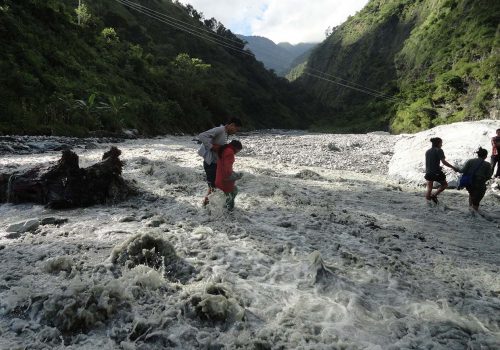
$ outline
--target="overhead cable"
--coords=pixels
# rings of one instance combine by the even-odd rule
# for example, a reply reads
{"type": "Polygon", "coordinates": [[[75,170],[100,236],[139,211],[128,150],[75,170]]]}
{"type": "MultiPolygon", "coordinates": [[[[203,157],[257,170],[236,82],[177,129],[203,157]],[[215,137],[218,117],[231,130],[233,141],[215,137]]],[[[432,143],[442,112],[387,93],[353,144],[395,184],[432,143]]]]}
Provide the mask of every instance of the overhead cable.
{"type": "Polygon", "coordinates": [[[382,92],[362,85],[345,79],[339,77],[319,70],[314,68],[308,67],[304,68],[311,71],[325,76],[333,78],[337,80],[345,82],[351,85],[359,87],[364,89],[365,90],[372,92],[376,94],[382,95],[389,98],[393,98],[392,96],[386,95],[386,94],[382,92]]]}
{"type": "MultiPolygon", "coordinates": [[[[144,15],[157,20],[170,26],[187,33],[240,53],[254,57],[254,54],[226,41],[231,41],[240,44],[240,42],[220,35],[208,29],[197,26],[174,18],[129,0],[114,0],[126,7],[134,10],[144,15]],[[208,34],[213,35],[208,37],[208,34]]],[[[389,96],[381,92],[341,78],[332,75],[313,68],[307,67],[304,69],[317,72],[319,74],[304,72],[306,75],[331,83],[379,98],[394,102],[398,102],[397,98],[389,96]],[[329,76],[346,83],[343,83],[324,77],[329,76]]]]}
{"type": "Polygon", "coordinates": [[[367,94],[376,97],[384,99],[389,101],[396,102],[397,102],[397,99],[393,97],[387,97],[383,95],[371,92],[367,90],[362,89],[335,81],[324,77],[319,75],[306,72],[303,73],[305,74],[312,77],[332,83],[348,88],[367,94]]]}
{"type": "Polygon", "coordinates": [[[158,11],[152,9],[130,0],[121,0],[121,1],[129,4],[135,7],[159,16],[167,20],[172,21],[180,26],[185,27],[187,30],[189,26],[192,30],[204,32],[213,36],[219,37],[225,41],[232,42],[236,44],[241,44],[240,40],[236,40],[226,36],[220,35],[220,34],[202,26],[192,24],[181,20],[158,11]]]}
{"type": "Polygon", "coordinates": [[[210,37],[205,34],[199,33],[193,30],[175,23],[160,16],[155,14],[136,6],[136,3],[131,2],[126,0],[115,0],[119,3],[123,5],[147,16],[169,25],[175,28],[190,34],[225,47],[232,50],[237,51],[244,54],[249,56],[254,57],[254,54],[248,51],[243,50],[239,47],[225,42],[219,39],[210,37]]]}

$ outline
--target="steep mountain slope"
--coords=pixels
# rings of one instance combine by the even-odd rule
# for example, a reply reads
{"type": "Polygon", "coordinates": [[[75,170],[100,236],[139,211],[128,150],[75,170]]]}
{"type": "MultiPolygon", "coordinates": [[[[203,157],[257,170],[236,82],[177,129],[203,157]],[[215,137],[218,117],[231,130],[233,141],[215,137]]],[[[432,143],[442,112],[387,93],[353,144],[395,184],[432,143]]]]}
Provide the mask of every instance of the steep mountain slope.
{"type": "Polygon", "coordinates": [[[277,45],[271,40],[267,38],[258,36],[252,36],[236,35],[246,43],[245,47],[255,54],[256,59],[262,62],[266,68],[274,70],[278,75],[282,75],[293,59],[289,51],[277,45]]]}
{"type": "MultiPolygon", "coordinates": [[[[276,44],[271,40],[267,38],[258,36],[252,36],[236,35],[242,40],[247,43],[245,47],[255,54],[255,57],[264,64],[267,69],[272,69],[280,76],[284,76],[297,64],[294,64],[298,57],[307,57],[311,49],[317,45],[316,43],[300,43],[295,45],[285,42],[276,44]]],[[[303,58],[300,62],[304,60],[303,58]]]]}
{"type": "Polygon", "coordinates": [[[490,117],[498,118],[499,55],[500,41],[500,2],[491,0],[371,0],[364,9],[337,28],[310,56],[307,67],[299,82],[335,110],[335,114],[316,125],[320,128],[332,128],[361,131],[382,128],[390,128],[396,132],[423,130],[439,124],[490,117]],[[385,96],[375,98],[381,92],[385,96]]]}
{"type": "Polygon", "coordinates": [[[67,0],[27,1],[0,0],[0,102],[0,133],[32,133],[85,135],[95,130],[116,131],[123,127],[136,128],[148,134],[182,131],[195,132],[219,123],[230,116],[240,116],[248,128],[277,127],[305,128],[311,123],[311,103],[300,88],[294,87],[265,69],[251,54],[242,51],[244,44],[215,19],[206,20],[194,9],[169,0],[147,0],[139,2],[141,7],[129,8],[135,3],[128,1],[100,0],[85,2],[80,9],[80,25],[75,11],[78,1],[67,0]],[[223,40],[223,45],[213,42],[223,40]]]}
{"type": "Polygon", "coordinates": [[[294,58],[294,60],[298,57],[303,55],[309,52],[315,47],[319,44],[317,43],[299,43],[294,45],[287,42],[281,42],[276,45],[286,50],[291,53],[294,58]]]}
{"type": "Polygon", "coordinates": [[[300,55],[295,58],[291,63],[285,77],[290,81],[293,81],[300,77],[303,74],[304,70],[307,65],[309,57],[314,48],[315,47],[312,47],[300,55]]]}

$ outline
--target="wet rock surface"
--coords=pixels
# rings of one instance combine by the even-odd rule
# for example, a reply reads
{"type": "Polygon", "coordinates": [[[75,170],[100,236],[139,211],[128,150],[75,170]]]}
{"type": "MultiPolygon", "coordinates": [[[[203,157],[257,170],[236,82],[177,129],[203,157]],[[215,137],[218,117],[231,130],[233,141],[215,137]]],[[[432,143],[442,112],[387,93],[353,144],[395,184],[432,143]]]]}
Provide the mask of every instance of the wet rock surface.
{"type": "Polygon", "coordinates": [[[81,138],[65,137],[41,136],[0,136],[0,154],[34,154],[50,152],[59,152],[68,149],[94,149],[99,147],[99,144],[114,143],[119,143],[124,141],[125,137],[120,138],[112,137],[81,138]]]}

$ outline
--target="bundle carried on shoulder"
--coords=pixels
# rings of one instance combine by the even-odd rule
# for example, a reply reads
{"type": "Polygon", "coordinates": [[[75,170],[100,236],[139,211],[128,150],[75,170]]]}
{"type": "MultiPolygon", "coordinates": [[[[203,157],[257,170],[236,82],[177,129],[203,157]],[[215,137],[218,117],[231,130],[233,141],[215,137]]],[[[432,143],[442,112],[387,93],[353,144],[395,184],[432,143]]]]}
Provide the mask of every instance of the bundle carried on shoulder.
{"type": "Polygon", "coordinates": [[[463,174],[459,179],[457,189],[462,189],[472,185],[472,175],[463,174]]]}
{"type": "Polygon", "coordinates": [[[470,174],[462,174],[462,175],[459,179],[457,189],[462,189],[473,185],[473,178],[475,174],[480,168],[482,165],[484,161],[480,161],[470,174]]]}

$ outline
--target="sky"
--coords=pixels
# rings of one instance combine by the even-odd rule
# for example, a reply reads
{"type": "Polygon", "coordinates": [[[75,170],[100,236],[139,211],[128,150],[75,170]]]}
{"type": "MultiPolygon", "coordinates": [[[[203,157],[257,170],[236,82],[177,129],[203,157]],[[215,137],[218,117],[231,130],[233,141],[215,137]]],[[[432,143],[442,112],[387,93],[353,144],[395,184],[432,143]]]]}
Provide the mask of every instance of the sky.
{"type": "Polygon", "coordinates": [[[353,15],[367,4],[368,0],[244,0],[179,0],[184,4],[191,4],[198,12],[202,12],[205,18],[215,18],[222,23],[235,34],[262,36],[271,39],[276,43],[287,42],[294,44],[301,42],[320,42],[324,40],[326,29],[340,24],[346,20],[349,15],[353,15]]]}

